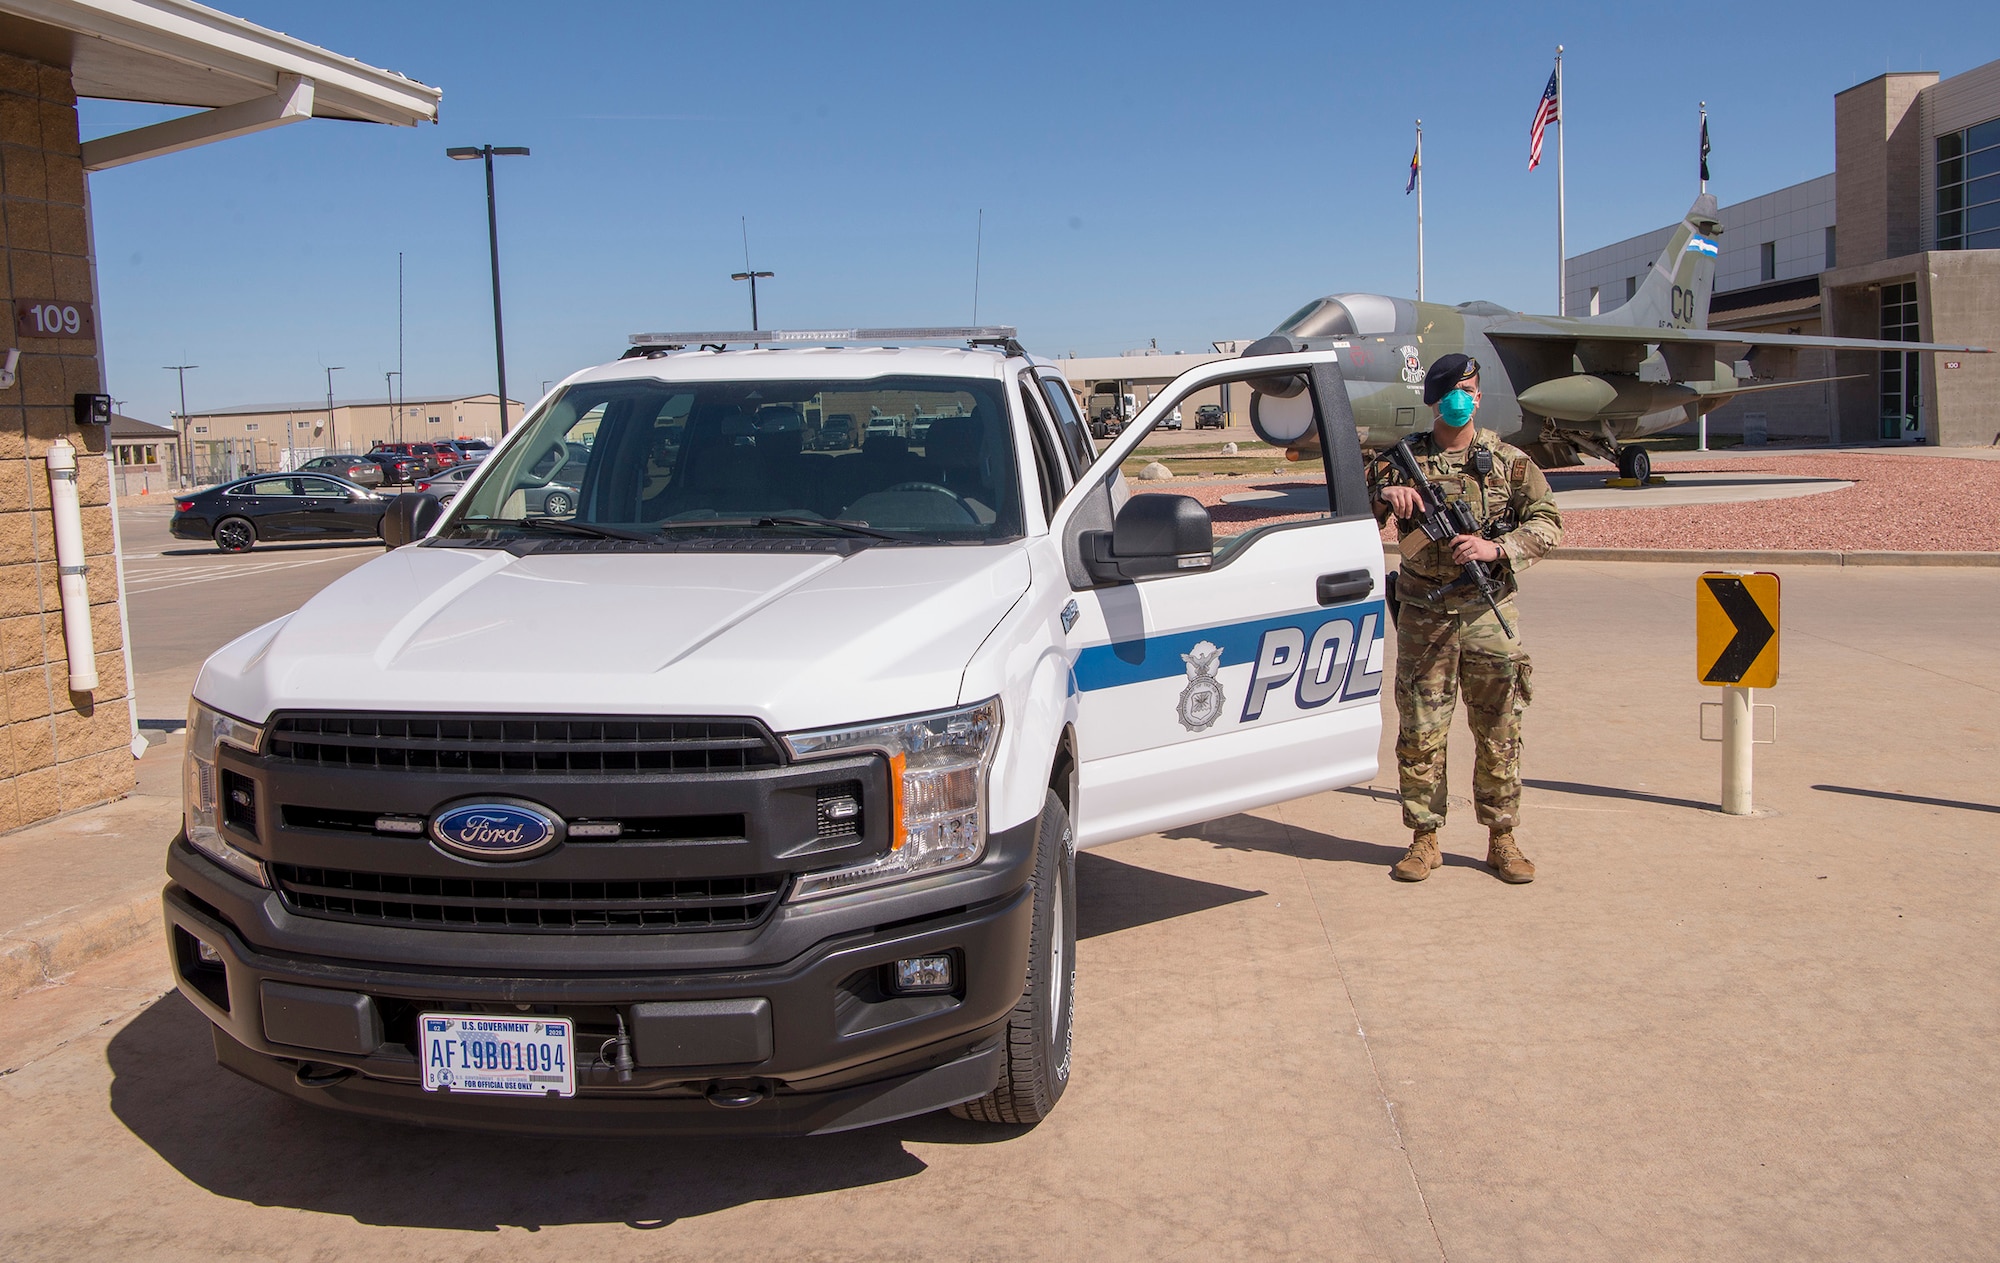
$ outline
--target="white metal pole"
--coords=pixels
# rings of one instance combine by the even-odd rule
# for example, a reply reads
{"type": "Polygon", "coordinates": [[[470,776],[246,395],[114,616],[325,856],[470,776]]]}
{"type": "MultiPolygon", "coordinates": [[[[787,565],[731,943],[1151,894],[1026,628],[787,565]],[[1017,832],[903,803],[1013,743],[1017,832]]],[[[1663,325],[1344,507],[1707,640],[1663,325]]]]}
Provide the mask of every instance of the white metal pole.
{"type": "Polygon", "coordinates": [[[1745,816],[1753,814],[1752,799],[1753,765],[1752,690],[1746,687],[1728,686],[1723,689],[1722,712],[1722,810],[1727,814],[1745,816]]]}
{"type": "MultiPolygon", "coordinates": [[[[142,757],[147,745],[139,727],[136,675],[133,668],[127,594],[123,564],[122,533],[113,463],[113,446],[107,431],[105,450],[107,489],[113,544],[112,568],[120,631],[122,664],[125,675],[129,739],[128,747],[135,759],[142,757]]],[[[86,243],[90,258],[97,258],[89,182],[86,176],[84,192],[86,243]]],[[[98,322],[95,333],[97,361],[107,390],[109,385],[102,324],[98,322]]],[[[184,366],[179,375],[182,411],[178,439],[183,445],[186,437],[184,366]]],[[[103,310],[97,272],[93,266],[91,270],[93,310],[103,310]]]]}
{"type": "Polygon", "coordinates": [[[1566,317],[1566,205],[1564,155],[1564,122],[1566,106],[1562,72],[1563,45],[1558,45],[1556,60],[1557,106],[1555,117],[1557,136],[1558,228],[1558,314],[1566,317]]]}
{"type": "Polygon", "coordinates": [[[1417,254],[1418,272],[1416,297],[1419,302],[1424,301],[1425,291],[1423,172],[1422,149],[1422,123],[1420,117],[1416,122],[1416,136],[1415,159],[1416,163],[1415,184],[1417,219],[1417,254]]]}
{"type": "Polygon", "coordinates": [[[56,540],[56,555],[70,689],[74,693],[91,693],[99,687],[92,630],[78,489],[77,450],[65,439],[56,439],[45,456],[50,482],[52,516],[56,540]]]}

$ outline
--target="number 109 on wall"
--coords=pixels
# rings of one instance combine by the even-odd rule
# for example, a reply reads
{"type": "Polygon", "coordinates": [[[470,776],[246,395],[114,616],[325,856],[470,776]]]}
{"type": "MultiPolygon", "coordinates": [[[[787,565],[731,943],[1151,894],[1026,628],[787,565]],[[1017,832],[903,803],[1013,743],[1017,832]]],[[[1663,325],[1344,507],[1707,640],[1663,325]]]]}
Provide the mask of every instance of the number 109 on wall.
{"type": "Polygon", "coordinates": [[[15,300],[15,322],[17,338],[60,338],[74,337],[95,338],[92,307],[89,303],[62,302],[57,300],[24,298],[15,300]]]}

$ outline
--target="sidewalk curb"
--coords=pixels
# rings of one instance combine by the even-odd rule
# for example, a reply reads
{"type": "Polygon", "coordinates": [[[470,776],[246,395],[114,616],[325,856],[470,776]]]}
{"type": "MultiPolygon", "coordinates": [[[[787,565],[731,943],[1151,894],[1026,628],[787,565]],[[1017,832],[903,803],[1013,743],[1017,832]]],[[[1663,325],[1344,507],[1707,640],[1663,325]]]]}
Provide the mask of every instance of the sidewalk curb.
{"type": "Polygon", "coordinates": [[[150,890],[113,905],[76,917],[77,908],[65,909],[41,921],[47,932],[37,933],[35,925],[0,938],[0,1000],[12,999],[29,990],[55,982],[87,964],[160,931],[163,922],[158,890],[150,890]]]}
{"type": "Polygon", "coordinates": [[[1542,560],[1683,563],[1728,565],[1899,566],[1928,567],[2000,567],[2000,552],[1833,551],[1829,550],[1725,550],[1559,547],[1542,560]]]}

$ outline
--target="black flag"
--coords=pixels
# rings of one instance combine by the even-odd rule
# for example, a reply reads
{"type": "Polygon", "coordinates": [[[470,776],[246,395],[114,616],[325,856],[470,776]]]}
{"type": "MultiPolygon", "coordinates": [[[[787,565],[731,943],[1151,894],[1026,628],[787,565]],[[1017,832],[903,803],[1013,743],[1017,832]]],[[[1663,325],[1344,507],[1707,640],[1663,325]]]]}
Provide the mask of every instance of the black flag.
{"type": "Polygon", "coordinates": [[[1710,149],[1710,143],[1707,119],[1704,112],[1701,124],[1700,157],[1700,178],[1704,183],[1710,179],[1708,160],[1710,149]]]}

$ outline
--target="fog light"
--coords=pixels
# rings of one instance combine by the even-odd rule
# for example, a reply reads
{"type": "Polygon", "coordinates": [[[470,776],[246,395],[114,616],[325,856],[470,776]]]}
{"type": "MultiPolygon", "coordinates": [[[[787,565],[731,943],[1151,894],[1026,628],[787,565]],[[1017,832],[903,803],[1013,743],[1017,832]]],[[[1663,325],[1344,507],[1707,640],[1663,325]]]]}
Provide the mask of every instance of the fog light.
{"type": "Polygon", "coordinates": [[[956,986],[954,959],[950,954],[901,959],[893,965],[891,990],[898,994],[923,994],[953,991],[956,986]]]}
{"type": "Polygon", "coordinates": [[[220,967],[224,964],[223,959],[219,952],[207,942],[196,938],[196,953],[198,961],[202,964],[220,967]]]}

